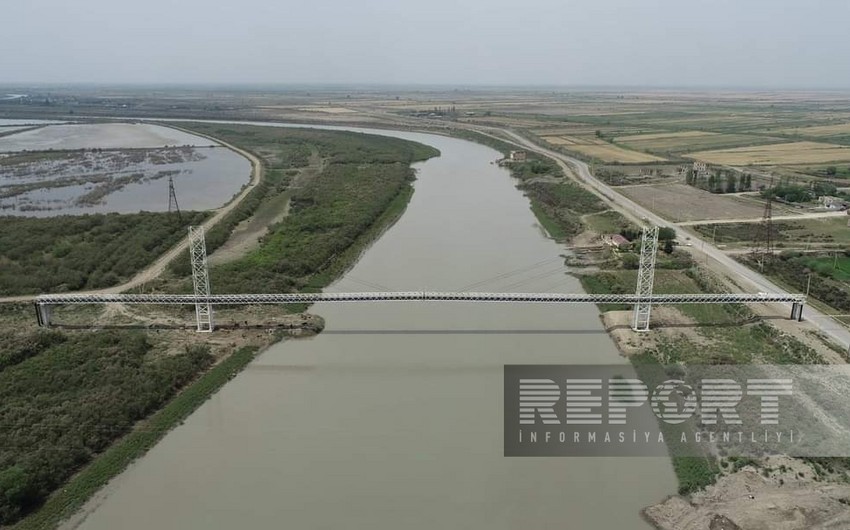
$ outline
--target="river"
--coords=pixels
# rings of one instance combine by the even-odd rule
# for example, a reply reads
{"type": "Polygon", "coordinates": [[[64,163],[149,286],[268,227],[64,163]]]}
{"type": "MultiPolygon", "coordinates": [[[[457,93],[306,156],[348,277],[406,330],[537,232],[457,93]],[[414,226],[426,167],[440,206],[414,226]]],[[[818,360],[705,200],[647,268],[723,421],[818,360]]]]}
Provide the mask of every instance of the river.
{"type": "MultiPolygon", "coordinates": [[[[676,481],[668,458],[504,458],[503,453],[503,364],[625,363],[602,328],[594,306],[388,302],[369,304],[316,304],[311,311],[326,317],[327,329],[316,338],[282,342],[267,350],[147,454],[116,479],[91,504],[80,528],[111,530],[118,528],[231,529],[235,528],[494,529],[538,528],[613,529],[647,528],[638,511],[676,491],[676,481]]],[[[442,290],[579,292],[581,285],[564,271],[561,246],[546,238],[508,172],[491,163],[499,156],[492,149],[462,140],[427,134],[373,131],[426,143],[440,149],[441,156],[418,165],[416,190],[406,212],[331,289],[338,291],[389,290],[442,290]]]]}

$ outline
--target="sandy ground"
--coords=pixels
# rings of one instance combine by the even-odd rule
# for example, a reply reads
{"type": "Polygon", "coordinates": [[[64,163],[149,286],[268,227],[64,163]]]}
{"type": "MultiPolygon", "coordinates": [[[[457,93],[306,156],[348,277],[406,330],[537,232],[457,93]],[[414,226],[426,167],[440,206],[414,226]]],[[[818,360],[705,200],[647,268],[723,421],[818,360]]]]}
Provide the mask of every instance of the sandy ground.
{"type": "Polygon", "coordinates": [[[722,477],[717,483],[687,500],[679,496],[674,496],[643,511],[645,518],[660,530],[818,530],[850,528],[850,508],[847,503],[850,498],[850,484],[814,481],[814,471],[804,462],[784,457],[770,457],[766,465],[774,469],[767,478],[753,467],[746,467],[736,473],[722,477]],[[784,472],[779,471],[780,464],[789,468],[784,472]]]}

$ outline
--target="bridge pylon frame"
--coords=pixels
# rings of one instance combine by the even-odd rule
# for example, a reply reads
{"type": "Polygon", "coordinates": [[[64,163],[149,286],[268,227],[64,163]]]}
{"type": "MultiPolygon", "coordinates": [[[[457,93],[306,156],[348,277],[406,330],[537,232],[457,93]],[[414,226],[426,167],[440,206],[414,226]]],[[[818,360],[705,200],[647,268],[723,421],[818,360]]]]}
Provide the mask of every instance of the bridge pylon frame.
{"type": "Polygon", "coordinates": [[[651,311],[656,259],[658,247],[659,226],[643,227],[636,293],[638,300],[634,307],[633,324],[632,329],[637,332],[644,332],[649,330],[651,311]]]}
{"type": "Polygon", "coordinates": [[[212,307],[208,300],[211,294],[210,287],[204,230],[202,226],[190,226],[188,230],[189,238],[189,249],[192,273],[195,301],[197,327],[197,332],[212,332],[214,328],[212,307]]]}

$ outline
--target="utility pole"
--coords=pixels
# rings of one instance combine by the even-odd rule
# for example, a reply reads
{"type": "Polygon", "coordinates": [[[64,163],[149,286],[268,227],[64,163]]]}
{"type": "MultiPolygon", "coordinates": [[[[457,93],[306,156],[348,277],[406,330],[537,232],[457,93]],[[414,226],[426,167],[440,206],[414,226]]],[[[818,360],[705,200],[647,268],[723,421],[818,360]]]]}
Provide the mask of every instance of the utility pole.
{"type": "Polygon", "coordinates": [[[179,208],[177,201],[176,194],[173,181],[173,177],[169,176],[169,193],[168,212],[176,211],[178,218],[178,220],[182,221],[182,215],[179,208]]]}
{"type": "Polygon", "coordinates": [[[760,270],[763,271],[765,263],[773,258],[772,225],[772,197],[768,196],[765,206],[762,222],[758,225],[756,236],[754,237],[753,246],[751,253],[759,266],[760,270]]]}

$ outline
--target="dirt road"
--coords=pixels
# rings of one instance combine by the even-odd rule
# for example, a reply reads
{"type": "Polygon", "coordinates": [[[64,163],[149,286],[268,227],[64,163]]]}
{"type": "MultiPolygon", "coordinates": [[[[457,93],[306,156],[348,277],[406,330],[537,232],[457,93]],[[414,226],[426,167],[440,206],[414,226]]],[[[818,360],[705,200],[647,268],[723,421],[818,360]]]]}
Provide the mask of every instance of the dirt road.
{"type": "MultiPolygon", "coordinates": [[[[830,218],[836,217],[843,218],[847,218],[847,213],[842,211],[826,211],[822,212],[803,213],[796,215],[772,215],[771,218],[774,221],[817,219],[830,218]]],[[[753,223],[762,221],[762,218],[739,218],[737,219],[723,219],[709,220],[687,221],[675,223],[679,226],[704,225],[709,224],[753,223]]]]}
{"type": "MultiPolygon", "coordinates": [[[[184,237],[181,241],[128,281],[119,285],[103,289],[75,292],[79,294],[114,294],[124,292],[138,287],[154,279],[162,273],[170,262],[182,253],[187,253],[188,239],[184,237]]],[[[203,223],[204,230],[208,230],[233,210],[262,179],[263,166],[259,158],[249,152],[215,138],[192,131],[183,130],[191,134],[208,138],[245,157],[251,162],[252,168],[251,180],[238,195],[225,205],[215,211],[214,215],[203,223]]],[[[0,303],[33,301],[34,295],[2,297],[0,303]]],[[[185,259],[189,259],[187,254],[185,259]]],[[[173,128],[182,130],[178,127],[173,128]]]]}

